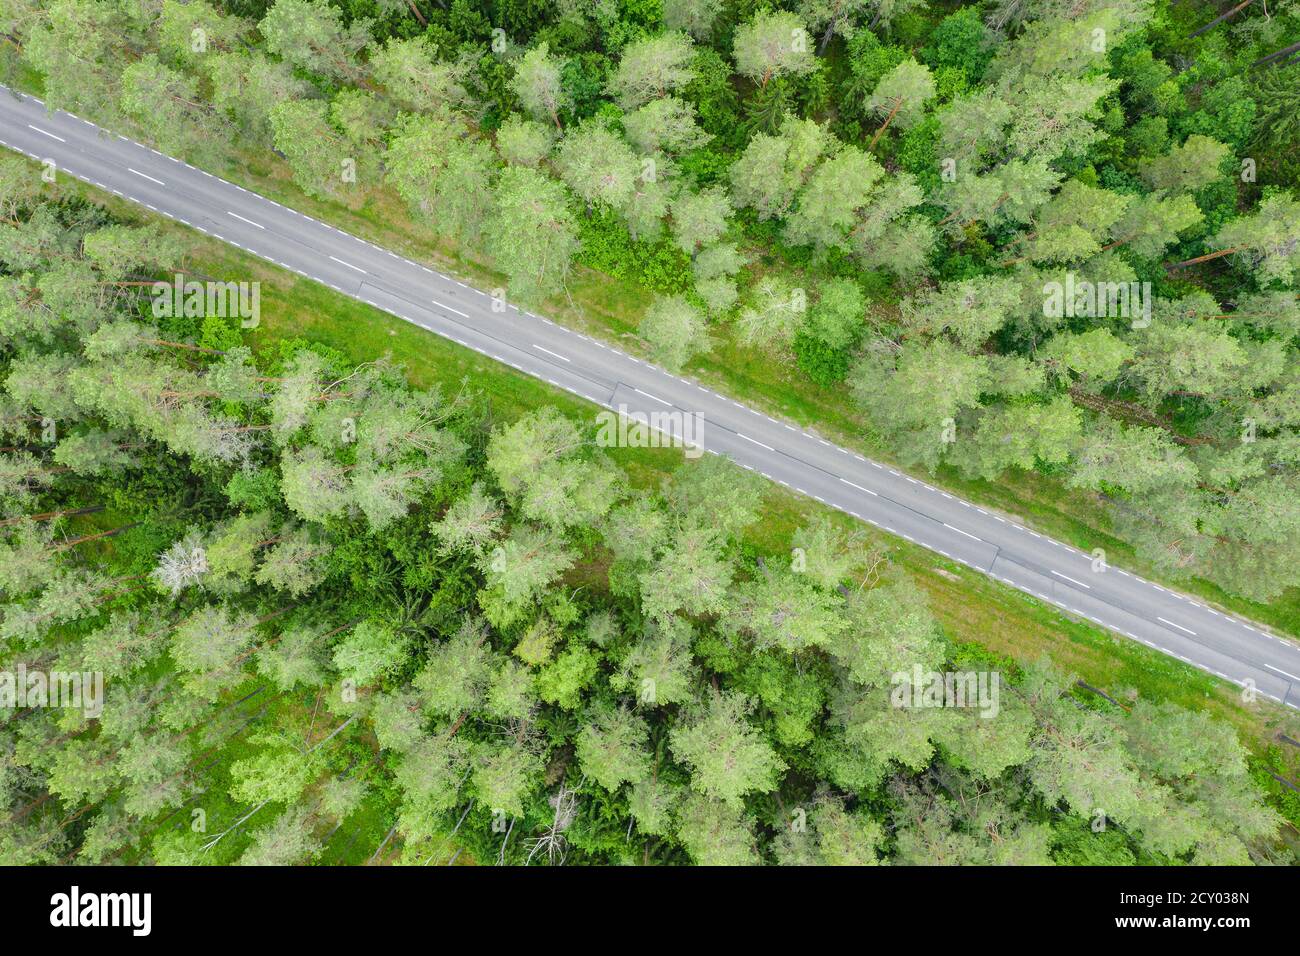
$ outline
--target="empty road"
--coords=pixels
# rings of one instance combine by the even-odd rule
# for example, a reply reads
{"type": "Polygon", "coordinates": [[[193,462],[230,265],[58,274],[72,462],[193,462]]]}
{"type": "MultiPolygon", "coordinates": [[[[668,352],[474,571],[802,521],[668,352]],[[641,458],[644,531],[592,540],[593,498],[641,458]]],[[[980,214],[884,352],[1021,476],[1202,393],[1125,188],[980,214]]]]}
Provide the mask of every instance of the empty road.
{"type": "Polygon", "coordinates": [[[606,408],[626,408],[631,415],[686,413],[702,417],[701,445],[768,478],[1102,626],[1277,701],[1300,710],[1300,645],[1114,566],[1097,565],[1090,556],[881,463],[876,462],[542,317],[504,304],[478,289],[64,112],[49,113],[38,99],[0,87],[0,143],[39,161],[53,161],[59,170],[410,322],[606,408]]]}

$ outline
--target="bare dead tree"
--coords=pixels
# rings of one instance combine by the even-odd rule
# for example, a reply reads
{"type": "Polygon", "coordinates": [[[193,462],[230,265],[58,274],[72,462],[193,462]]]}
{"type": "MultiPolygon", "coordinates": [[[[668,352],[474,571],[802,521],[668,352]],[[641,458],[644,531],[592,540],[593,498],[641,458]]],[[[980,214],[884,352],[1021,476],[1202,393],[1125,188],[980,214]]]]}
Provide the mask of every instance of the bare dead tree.
{"type": "Polygon", "coordinates": [[[557,792],[547,800],[554,811],[552,823],[541,835],[529,842],[529,851],[524,864],[529,865],[540,853],[545,853],[548,865],[563,865],[567,856],[568,843],[565,834],[575,819],[577,810],[577,789],[569,789],[562,782],[557,792]]]}
{"type": "Polygon", "coordinates": [[[512,817],[510,823],[502,842],[498,857],[498,865],[505,865],[505,853],[507,845],[514,828],[516,819],[512,817]]]}
{"type": "Polygon", "coordinates": [[[1233,17],[1239,12],[1255,1],[1253,0],[1245,0],[1189,35],[1189,39],[1194,38],[1209,30],[1218,24],[1233,17]]]}
{"type": "Polygon", "coordinates": [[[1251,64],[1251,68],[1257,66],[1270,62],[1274,62],[1278,65],[1283,65],[1291,61],[1296,55],[1300,55],[1300,43],[1294,43],[1258,59],[1251,64]]]}

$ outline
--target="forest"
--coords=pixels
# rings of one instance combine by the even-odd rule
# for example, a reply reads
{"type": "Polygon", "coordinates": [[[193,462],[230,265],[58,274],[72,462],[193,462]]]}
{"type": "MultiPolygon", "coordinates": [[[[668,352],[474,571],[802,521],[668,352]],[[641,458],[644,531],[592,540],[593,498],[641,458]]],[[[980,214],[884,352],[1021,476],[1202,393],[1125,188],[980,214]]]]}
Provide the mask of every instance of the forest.
{"type": "Polygon", "coordinates": [[[12,662],[33,670],[104,673],[103,714],[42,707],[11,708],[3,727],[6,862],[107,861],[305,863],[368,796],[395,804],[405,863],[443,852],[451,835],[480,862],[568,861],[849,863],[1244,862],[1272,857],[1280,818],[1262,799],[1233,728],[1178,706],[1089,700],[1047,662],[1011,675],[995,716],[971,709],[891,706],[890,682],[899,670],[994,669],[998,662],[961,659],[936,625],[919,590],[849,532],[823,520],[797,530],[789,554],[752,554],[737,546],[738,532],[758,517],[758,479],[715,456],[683,461],[662,487],[636,493],[592,441],[592,428],[545,408],[499,423],[464,385],[418,393],[384,360],[353,368],[304,341],[267,356],[242,347],[237,323],[192,315],[152,323],[130,278],[178,267],[186,252],[82,202],[48,202],[23,159],[6,161],[4,364],[4,615],[0,633],[12,662]]]}
{"type": "Polygon", "coordinates": [[[574,263],[633,278],[658,295],[639,327],[650,356],[673,369],[725,342],[767,353],[819,387],[847,392],[863,431],[905,464],[988,480],[1028,470],[1104,500],[1110,527],[1149,566],[1173,581],[1195,577],[1255,602],[1273,601],[1300,582],[1295,288],[1300,268],[1300,84],[1294,80],[1300,30],[1296,2],[1257,3],[1209,29],[1201,5],[1160,0],[1011,0],[959,7],[908,0],[808,0],[792,9],[699,0],[630,3],[452,2],[446,7],[392,0],[195,3],[6,0],[9,72],[37,76],[47,103],[128,131],[203,167],[232,147],[280,154],[305,194],[359,207],[380,190],[396,191],[416,221],[489,259],[507,276],[509,295],[532,303],[563,292],[574,263]],[[1048,309],[1044,289],[1066,281],[1145,288],[1140,317],[1115,308],[1048,309]]]}
{"type": "MultiPolygon", "coordinates": [[[[594,425],[543,406],[503,421],[468,381],[420,391],[382,354],[361,365],[306,337],[255,351],[229,319],[150,311],[150,286],[188,268],[187,244],[43,182],[38,166],[9,155],[0,164],[0,642],[7,668],[104,674],[103,714],[13,706],[0,725],[0,862],[271,864],[361,862],[808,864],[1229,864],[1291,862],[1296,800],[1267,798],[1232,725],[1170,702],[1096,694],[1046,658],[1025,667],[951,641],[914,583],[849,525],[818,517],[796,531],[784,550],[755,550],[742,533],[761,519],[761,481],[715,457],[683,458],[663,484],[641,488],[593,442],[594,425]],[[891,691],[912,670],[999,673],[997,712],[894,704],[891,691]]],[[[968,5],[900,0],[525,2],[2,0],[5,81],[204,166],[235,150],[274,155],[306,196],[358,210],[393,192],[416,224],[492,262],[512,299],[537,305],[563,296],[578,267],[633,281],[653,295],[636,332],[655,362],[676,370],[738,345],[852,401],[862,433],[912,467],[991,482],[1017,470],[1104,501],[1113,531],[1171,580],[1196,577],[1250,601],[1276,601],[1300,583],[1300,200],[1300,3],[1258,3],[1218,22],[1200,5],[1138,0],[1004,0],[968,5]]]]}

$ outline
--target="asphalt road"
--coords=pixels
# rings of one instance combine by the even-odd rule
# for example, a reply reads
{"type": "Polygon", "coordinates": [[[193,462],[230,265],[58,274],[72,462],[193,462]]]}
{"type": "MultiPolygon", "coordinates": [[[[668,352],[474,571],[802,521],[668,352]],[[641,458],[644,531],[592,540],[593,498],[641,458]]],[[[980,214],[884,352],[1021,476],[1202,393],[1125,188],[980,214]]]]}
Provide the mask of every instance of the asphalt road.
{"type": "Polygon", "coordinates": [[[0,87],[0,144],[39,160],[53,160],[60,171],[130,200],[600,405],[641,416],[691,414],[701,418],[659,420],[671,432],[701,422],[698,439],[707,451],[728,456],[743,467],[1109,629],[1300,710],[1300,645],[1114,566],[1098,568],[1088,555],[887,466],[878,463],[544,318],[493,299],[489,294],[64,112],[48,113],[40,100],[0,87]]]}

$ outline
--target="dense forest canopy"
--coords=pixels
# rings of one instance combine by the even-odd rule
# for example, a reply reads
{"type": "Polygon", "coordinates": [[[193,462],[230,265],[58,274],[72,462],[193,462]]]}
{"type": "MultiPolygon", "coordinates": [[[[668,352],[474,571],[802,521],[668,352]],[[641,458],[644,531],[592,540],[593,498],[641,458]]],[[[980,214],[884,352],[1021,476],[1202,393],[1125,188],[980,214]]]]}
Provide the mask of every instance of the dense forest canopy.
{"type": "MultiPolygon", "coordinates": [[[[910,579],[842,524],[817,518],[776,554],[757,551],[742,536],[761,514],[758,480],[712,456],[684,461],[662,487],[640,488],[593,444],[591,427],[545,407],[505,422],[464,382],[419,392],[383,357],[359,367],[307,340],[255,353],[223,318],[150,313],[147,283],[186,270],[186,245],[45,184],[33,163],[0,161],[0,652],[16,666],[105,675],[103,715],[13,706],[0,724],[0,860],[307,863],[348,823],[374,816],[410,864],[465,850],[477,862],[918,863],[1238,863],[1281,860],[1279,808],[1265,802],[1232,727],[1167,702],[1100,698],[1045,660],[1025,670],[949,639],[910,579]],[[997,712],[894,704],[898,673],[1000,673],[997,712]]],[[[1300,583],[1300,200],[1300,2],[1252,6],[1204,32],[1211,11],[1161,0],[1007,0],[966,5],[899,0],[540,2],[1,0],[10,82],[37,81],[47,101],[204,164],[233,148],[280,155],[304,193],[357,208],[392,189],[424,227],[492,259],[523,303],[561,293],[575,263],[634,279],[658,293],[639,330],[656,361],[678,370],[723,336],[781,357],[820,386],[851,391],[864,429],[908,464],[990,479],[1017,468],[1105,496],[1118,532],[1168,575],[1195,575],[1259,601],[1300,583]]]]}

